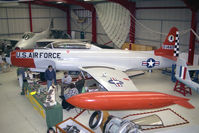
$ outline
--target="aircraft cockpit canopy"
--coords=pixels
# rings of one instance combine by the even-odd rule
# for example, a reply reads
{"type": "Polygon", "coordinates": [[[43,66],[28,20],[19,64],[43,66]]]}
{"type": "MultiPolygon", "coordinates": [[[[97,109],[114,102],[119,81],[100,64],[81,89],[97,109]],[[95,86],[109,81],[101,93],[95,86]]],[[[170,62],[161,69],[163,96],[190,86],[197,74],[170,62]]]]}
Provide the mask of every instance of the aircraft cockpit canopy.
{"type": "Polygon", "coordinates": [[[90,49],[91,46],[87,43],[83,42],[56,42],[52,43],[46,46],[46,48],[50,48],[61,49],[90,49]]]}
{"type": "Polygon", "coordinates": [[[26,40],[30,39],[31,38],[36,34],[32,32],[27,32],[23,34],[22,38],[26,40]]]}

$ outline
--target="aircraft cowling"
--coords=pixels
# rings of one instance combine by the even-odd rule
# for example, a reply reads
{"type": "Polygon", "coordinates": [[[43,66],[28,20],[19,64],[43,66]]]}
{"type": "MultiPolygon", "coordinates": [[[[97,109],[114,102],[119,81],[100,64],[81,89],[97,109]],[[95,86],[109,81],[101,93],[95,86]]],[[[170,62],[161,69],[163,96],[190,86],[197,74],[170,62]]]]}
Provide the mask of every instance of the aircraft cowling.
{"type": "Polygon", "coordinates": [[[34,59],[32,58],[18,58],[17,56],[17,52],[23,53],[24,52],[32,52],[35,50],[16,50],[12,52],[11,52],[10,56],[11,60],[11,64],[18,67],[24,67],[31,68],[35,68],[35,66],[34,59]]]}

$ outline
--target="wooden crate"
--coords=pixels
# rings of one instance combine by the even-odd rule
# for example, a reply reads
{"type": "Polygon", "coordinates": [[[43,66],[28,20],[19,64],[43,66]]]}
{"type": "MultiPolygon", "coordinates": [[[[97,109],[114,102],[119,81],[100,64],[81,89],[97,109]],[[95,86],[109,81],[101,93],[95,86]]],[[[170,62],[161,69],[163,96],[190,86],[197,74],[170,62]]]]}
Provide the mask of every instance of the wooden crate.
{"type": "Polygon", "coordinates": [[[77,128],[85,131],[83,132],[90,133],[94,133],[94,131],[93,131],[87,127],[76,120],[70,117],[70,118],[67,119],[61,122],[56,125],[56,133],[66,133],[68,132],[64,131],[63,127],[66,127],[66,125],[73,125],[77,127],[79,127],[77,128]]]}
{"type": "Polygon", "coordinates": [[[131,44],[131,50],[136,51],[150,51],[156,49],[156,47],[147,45],[138,44],[128,43],[124,43],[122,47],[122,49],[129,49],[131,44]]]}

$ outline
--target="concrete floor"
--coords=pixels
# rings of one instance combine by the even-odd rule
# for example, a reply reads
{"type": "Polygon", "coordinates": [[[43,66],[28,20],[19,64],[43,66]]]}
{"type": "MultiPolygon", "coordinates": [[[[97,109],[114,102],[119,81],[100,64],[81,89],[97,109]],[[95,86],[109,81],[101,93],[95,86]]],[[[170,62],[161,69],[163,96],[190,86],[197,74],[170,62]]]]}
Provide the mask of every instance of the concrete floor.
{"type": "MultiPolygon", "coordinates": [[[[0,133],[9,133],[13,132],[18,133],[44,133],[47,131],[47,127],[45,121],[36,110],[33,109],[33,107],[25,96],[20,95],[21,90],[18,84],[16,73],[16,69],[12,68],[11,72],[4,73],[0,73],[0,129],[0,133]]],[[[167,133],[181,132],[198,133],[199,131],[199,109],[198,111],[199,105],[199,95],[194,92],[192,96],[185,96],[190,99],[190,103],[194,105],[196,109],[187,109],[182,107],[178,105],[173,105],[168,107],[175,111],[181,115],[191,123],[188,124],[167,128],[160,129],[147,131],[144,131],[144,133],[162,132],[167,133]]],[[[161,74],[161,71],[156,70],[151,73],[146,72],[145,74],[140,76],[134,77],[132,79],[138,89],[142,91],[153,91],[162,92],[178,96],[183,96],[173,91],[174,83],[171,81],[169,76],[161,74]]],[[[145,112],[137,110],[135,111],[111,111],[110,114],[120,116],[122,117],[128,114],[132,114],[140,112],[145,112]]],[[[76,119],[87,126],[88,126],[88,120],[92,112],[86,112],[76,119]]],[[[70,116],[74,117],[77,113],[74,109],[69,112],[63,110],[64,120],[70,116]]],[[[94,131],[100,133],[100,128],[94,131]]],[[[168,114],[162,114],[166,116],[168,114]]],[[[145,110],[148,111],[153,111],[151,110],[145,110]]],[[[172,119],[171,117],[167,120],[172,119]]],[[[60,101],[58,97],[56,98],[60,101]]]]}
{"type": "Polygon", "coordinates": [[[12,68],[11,72],[1,73],[0,76],[0,84],[1,82],[0,91],[0,132],[3,133],[9,133],[13,132],[18,133],[44,133],[47,131],[47,127],[45,121],[33,107],[25,96],[20,96],[21,90],[18,83],[18,82],[15,68],[12,68]]]}

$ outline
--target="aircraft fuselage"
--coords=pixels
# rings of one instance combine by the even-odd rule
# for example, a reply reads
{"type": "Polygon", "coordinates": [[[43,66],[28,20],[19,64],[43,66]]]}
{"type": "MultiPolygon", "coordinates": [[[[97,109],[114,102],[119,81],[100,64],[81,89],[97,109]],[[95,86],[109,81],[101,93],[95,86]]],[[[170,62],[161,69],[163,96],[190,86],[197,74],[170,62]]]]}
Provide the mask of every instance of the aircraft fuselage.
{"type": "Polygon", "coordinates": [[[155,56],[153,51],[136,51],[120,50],[100,49],[96,50],[80,49],[36,49],[32,50],[19,50],[12,52],[11,57],[11,63],[16,66],[23,67],[35,68],[40,69],[46,69],[48,65],[52,65],[58,70],[66,70],[77,71],[81,69],[79,68],[86,67],[95,67],[95,66],[115,68],[119,70],[125,71],[126,70],[142,70],[155,69],[169,67],[175,62],[173,61],[168,59],[160,56],[155,56]]]}

